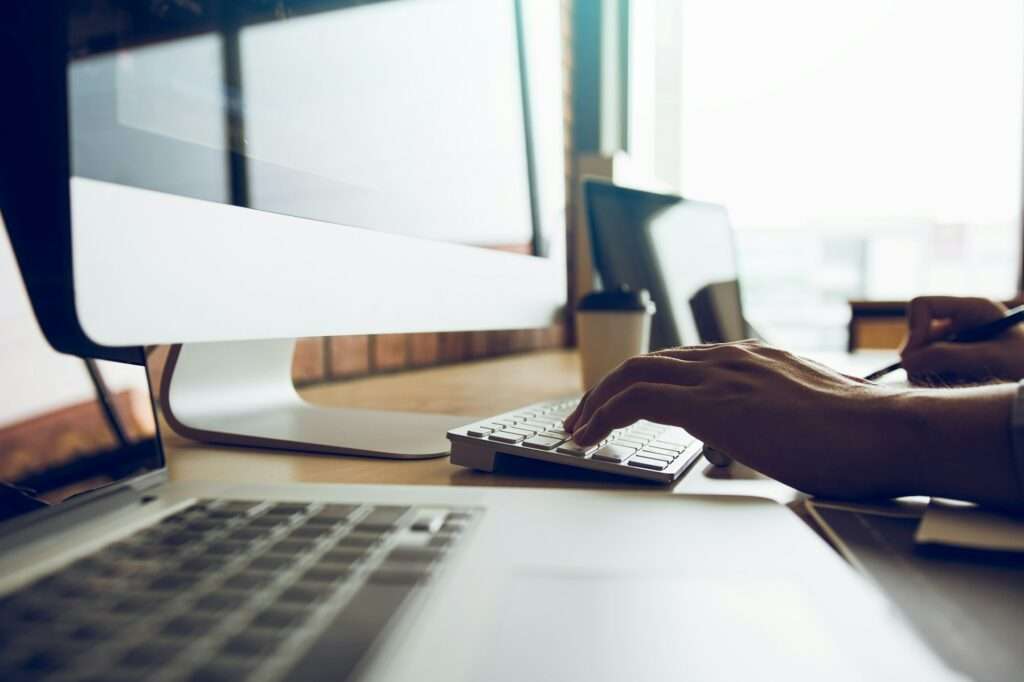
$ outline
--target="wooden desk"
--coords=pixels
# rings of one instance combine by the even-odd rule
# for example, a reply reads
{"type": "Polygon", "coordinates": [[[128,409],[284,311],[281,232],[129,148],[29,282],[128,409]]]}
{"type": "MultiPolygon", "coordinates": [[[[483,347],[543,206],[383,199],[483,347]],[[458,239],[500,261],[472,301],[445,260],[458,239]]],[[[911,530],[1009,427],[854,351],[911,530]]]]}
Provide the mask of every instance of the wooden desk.
{"type": "MultiPolygon", "coordinates": [[[[170,475],[175,480],[210,480],[244,482],[286,482],[553,487],[604,487],[646,489],[656,492],[756,495],[790,503],[796,496],[795,491],[738,465],[718,471],[701,460],[673,489],[528,460],[508,471],[494,474],[479,472],[452,465],[446,458],[401,461],[207,445],[184,439],[164,427],[170,475]]],[[[313,403],[348,407],[467,415],[467,422],[542,400],[560,398],[581,393],[579,358],[575,351],[561,350],[539,352],[455,365],[416,370],[305,389],[301,393],[313,403]]]]}

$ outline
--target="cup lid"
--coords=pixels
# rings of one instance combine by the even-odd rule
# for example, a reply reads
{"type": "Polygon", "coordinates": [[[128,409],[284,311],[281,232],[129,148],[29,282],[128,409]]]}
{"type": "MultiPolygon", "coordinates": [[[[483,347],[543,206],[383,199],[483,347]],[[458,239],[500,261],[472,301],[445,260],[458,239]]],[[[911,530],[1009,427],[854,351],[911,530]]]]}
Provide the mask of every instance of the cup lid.
{"type": "Polygon", "coordinates": [[[577,306],[577,311],[642,311],[653,315],[656,311],[656,307],[650,296],[648,290],[644,289],[634,291],[625,286],[615,290],[590,292],[581,299],[577,306]]]}

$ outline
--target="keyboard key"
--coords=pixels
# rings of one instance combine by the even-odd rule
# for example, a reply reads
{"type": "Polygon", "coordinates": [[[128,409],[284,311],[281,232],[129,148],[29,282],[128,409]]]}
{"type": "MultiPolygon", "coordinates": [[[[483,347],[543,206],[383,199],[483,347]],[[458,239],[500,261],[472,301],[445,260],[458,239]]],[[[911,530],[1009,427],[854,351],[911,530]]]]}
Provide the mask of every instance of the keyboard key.
{"type": "Polygon", "coordinates": [[[524,446],[544,450],[550,450],[556,447],[564,441],[560,439],[542,435],[538,435],[528,439],[521,444],[524,446]]]}
{"type": "Polygon", "coordinates": [[[498,442],[512,444],[517,444],[526,439],[526,436],[515,433],[512,433],[505,431],[490,434],[489,439],[498,442]]]}
{"type": "Polygon", "coordinates": [[[388,553],[386,561],[390,562],[407,563],[432,563],[443,557],[443,551],[437,548],[410,546],[398,546],[388,553]]]}
{"type": "Polygon", "coordinates": [[[195,607],[202,611],[214,612],[232,610],[238,609],[248,601],[250,595],[236,592],[215,592],[206,595],[196,601],[195,607]]]}
{"type": "Polygon", "coordinates": [[[271,533],[271,529],[264,527],[259,527],[249,526],[247,527],[239,528],[231,532],[226,538],[228,541],[251,542],[262,539],[271,533]]]}
{"type": "Polygon", "coordinates": [[[366,557],[367,553],[364,549],[339,547],[328,551],[319,557],[318,564],[331,564],[335,569],[349,568],[366,557]]]}
{"type": "Polygon", "coordinates": [[[183,650],[186,645],[184,642],[176,640],[165,640],[157,642],[147,642],[128,651],[121,659],[121,665],[134,668],[148,668],[167,664],[183,650]]]}
{"type": "Polygon", "coordinates": [[[640,468],[655,470],[659,471],[665,469],[667,465],[663,462],[641,456],[635,456],[628,461],[628,465],[640,468]]]}
{"type": "Polygon", "coordinates": [[[570,441],[557,448],[557,452],[571,455],[579,457],[584,457],[597,449],[597,445],[587,446],[582,446],[572,441],[570,441]]]}
{"type": "Polygon", "coordinates": [[[194,585],[197,578],[193,575],[185,573],[170,573],[158,577],[149,583],[148,589],[159,591],[182,591],[194,585]]]}
{"type": "Polygon", "coordinates": [[[651,444],[644,448],[645,452],[647,452],[670,457],[675,458],[679,453],[678,451],[664,448],[651,444]]]}
{"type": "Polygon", "coordinates": [[[112,624],[96,620],[89,620],[91,621],[81,623],[72,628],[69,633],[70,637],[74,640],[84,642],[105,641],[111,639],[115,632],[112,624]]]}
{"type": "Polygon", "coordinates": [[[188,639],[197,638],[205,635],[211,631],[221,622],[218,618],[196,614],[185,614],[172,619],[165,624],[161,631],[165,636],[174,637],[180,637],[188,639]]]}
{"type": "Polygon", "coordinates": [[[314,585],[330,586],[340,582],[348,578],[349,574],[349,570],[342,568],[337,568],[332,565],[323,565],[319,564],[305,571],[296,583],[296,585],[314,585]]]}
{"type": "Polygon", "coordinates": [[[372,533],[354,532],[341,537],[337,542],[337,547],[365,549],[371,547],[381,541],[383,536],[379,533],[372,533]]]}
{"type": "Polygon", "coordinates": [[[248,550],[249,544],[245,542],[229,541],[225,540],[211,543],[205,547],[204,551],[208,554],[212,555],[227,556],[238,555],[248,550]]]}
{"type": "Polygon", "coordinates": [[[286,604],[293,604],[305,606],[311,606],[323,598],[325,590],[321,589],[316,589],[306,586],[296,585],[285,590],[278,596],[277,601],[286,604]]]}
{"type": "Polygon", "coordinates": [[[274,581],[278,577],[273,573],[242,573],[228,578],[222,585],[223,589],[236,590],[247,592],[262,589],[274,581]]]}
{"type": "Polygon", "coordinates": [[[278,605],[275,604],[258,614],[252,621],[252,625],[256,627],[274,629],[287,628],[297,626],[307,618],[309,614],[309,610],[295,607],[278,605]]]}
{"type": "Polygon", "coordinates": [[[248,524],[249,527],[262,528],[271,528],[288,523],[290,519],[286,516],[276,515],[262,515],[251,519],[248,524]]]}
{"type": "Polygon", "coordinates": [[[290,531],[287,536],[288,538],[303,539],[317,539],[332,532],[332,528],[329,526],[318,525],[314,524],[312,525],[308,524],[296,528],[290,531]]]}
{"type": "Polygon", "coordinates": [[[505,433],[515,434],[529,437],[537,434],[541,430],[518,425],[515,427],[510,427],[505,430],[505,433]]]}
{"type": "Polygon", "coordinates": [[[669,464],[674,461],[676,455],[672,454],[667,455],[647,450],[643,450],[638,454],[648,459],[652,459],[669,464]]]}
{"type": "Polygon", "coordinates": [[[265,514],[289,516],[299,514],[303,514],[309,509],[309,504],[285,503],[276,503],[266,510],[265,514]]]}
{"type": "Polygon", "coordinates": [[[635,454],[636,449],[631,447],[626,447],[616,443],[606,445],[594,452],[593,458],[598,460],[616,463],[621,463],[625,461],[635,454]]]}
{"type": "Polygon", "coordinates": [[[269,656],[277,649],[283,638],[269,631],[264,631],[259,633],[242,633],[230,639],[223,647],[224,652],[235,656],[260,658],[269,656]]]}
{"type": "Polygon", "coordinates": [[[215,660],[208,662],[189,676],[189,682],[235,682],[246,679],[252,672],[257,663],[257,659],[237,659],[231,660],[215,660]]]}
{"type": "Polygon", "coordinates": [[[295,539],[287,538],[272,545],[267,549],[265,554],[270,555],[275,555],[296,556],[308,552],[314,548],[317,544],[316,540],[312,539],[295,539]]]}
{"type": "Polygon", "coordinates": [[[679,454],[686,450],[685,446],[674,443],[664,441],[659,439],[648,444],[647,448],[654,448],[668,451],[674,454],[679,454]]]}
{"type": "Polygon", "coordinates": [[[472,437],[485,438],[495,430],[487,427],[474,427],[467,430],[467,435],[472,437]]]}
{"type": "Polygon", "coordinates": [[[445,512],[440,510],[420,510],[417,514],[416,520],[411,524],[411,530],[418,532],[435,533],[440,529],[445,519],[445,512]]]}
{"type": "Polygon", "coordinates": [[[639,449],[643,447],[646,441],[628,437],[620,437],[615,440],[616,444],[626,447],[630,447],[634,449],[639,449]]]}
{"type": "Polygon", "coordinates": [[[226,562],[223,556],[202,556],[202,555],[187,559],[178,566],[179,571],[194,573],[204,573],[218,569],[225,565],[226,562]]]}
{"type": "Polygon", "coordinates": [[[332,518],[341,521],[347,520],[359,507],[355,505],[341,504],[325,504],[315,515],[316,518],[332,518]]]}
{"type": "Polygon", "coordinates": [[[278,571],[288,567],[295,561],[294,557],[282,555],[264,555],[256,558],[247,566],[246,570],[261,571],[278,571]]]}
{"type": "Polygon", "coordinates": [[[357,524],[359,529],[383,530],[388,530],[396,526],[399,520],[408,512],[410,508],[405,506],[381,506],[375,508],[357,524]]]}

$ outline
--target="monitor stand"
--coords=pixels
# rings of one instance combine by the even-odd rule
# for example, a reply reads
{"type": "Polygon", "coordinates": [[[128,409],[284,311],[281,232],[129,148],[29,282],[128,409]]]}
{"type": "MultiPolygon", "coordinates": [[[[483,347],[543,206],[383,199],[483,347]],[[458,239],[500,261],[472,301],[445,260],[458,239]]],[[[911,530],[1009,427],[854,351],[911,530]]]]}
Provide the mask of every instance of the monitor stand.
{"type": "Polygon", "coordinates": [[[269,447],[325,453],[401,459],[440,457],[449,453],[446,431],[474,420],[470,417],[315,406],[299,396],[291,379],[295,339],[235,342],[193,343],[172,346],[164,369],[160,391],[161,402],[167,422],[174,431],[191,439],[229,445],[269,447]]]}

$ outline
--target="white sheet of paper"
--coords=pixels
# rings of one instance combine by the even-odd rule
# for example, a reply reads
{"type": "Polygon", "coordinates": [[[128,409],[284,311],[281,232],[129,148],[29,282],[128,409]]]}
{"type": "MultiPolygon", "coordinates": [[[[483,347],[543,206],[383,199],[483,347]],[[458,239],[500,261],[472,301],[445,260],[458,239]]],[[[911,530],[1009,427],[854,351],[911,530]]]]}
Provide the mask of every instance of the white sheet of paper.
{"type": "Polygon", "coordinates": [[[1024,552],[1024,518],[978,508],[974,506],[955,504],[933,500],[926,511],[915,535],[915,541],[920,544],[928,543],[970,548],[974,549],[1024,552]]]}

